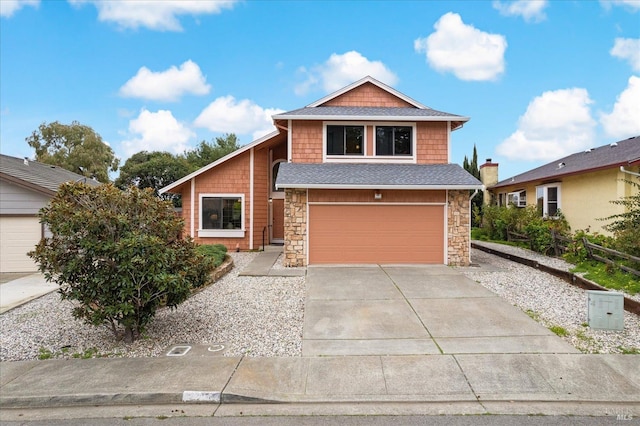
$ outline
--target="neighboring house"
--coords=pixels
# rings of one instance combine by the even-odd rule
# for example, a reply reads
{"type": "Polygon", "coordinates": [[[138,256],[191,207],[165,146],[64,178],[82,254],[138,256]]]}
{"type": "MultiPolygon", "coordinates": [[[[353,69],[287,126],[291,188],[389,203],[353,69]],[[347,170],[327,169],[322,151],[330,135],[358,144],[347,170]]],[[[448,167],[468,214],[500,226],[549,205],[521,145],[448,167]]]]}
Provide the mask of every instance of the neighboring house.
{"type": "Polygon", "coordinates": [[[497,165],[489,159],[481,167],[481,177],[490,194],[490,201],[502,206],[511,205],[518,207],[537,206],[541,215],[553,217],[560,211],[568,221],[573,231],[589,229],[590,232],[607,233],[602,227],[609,222],[598,220],[624,212],[624,206],[610,202],[637,193],[638,189],[625,181],[636,179],[640,170],[640,135],[596,148],[576,153],[497,183],[497,165]]]}
{"type": "Polygon", "coordinates": [[[61,183],[83,180],[92,185],[98,185],[98,182],[59,167],[0,154],[0,272],[37,272],[37,267],[33,260],[27,256],[27,252],[31,251],[44,235],[45,231],[37,216],[38,211],[47,204],[56,193],[61,183]]]}
{"type": "Polygon", "coordinates": [[[232,249],[256,249],[263,244],[284,243],[285,265],[407,263],[469,265],[470,227],[469,191],[483,189],[480,182],[458,165],[450,163],[450,133],[462,127],[468,118],[431,109],[371,77],[366,77],[303,108],[273,116],[276,131],[173,183],[159,192],[181,193],[186,232],[199,243],[221,243],[232,249]]]}

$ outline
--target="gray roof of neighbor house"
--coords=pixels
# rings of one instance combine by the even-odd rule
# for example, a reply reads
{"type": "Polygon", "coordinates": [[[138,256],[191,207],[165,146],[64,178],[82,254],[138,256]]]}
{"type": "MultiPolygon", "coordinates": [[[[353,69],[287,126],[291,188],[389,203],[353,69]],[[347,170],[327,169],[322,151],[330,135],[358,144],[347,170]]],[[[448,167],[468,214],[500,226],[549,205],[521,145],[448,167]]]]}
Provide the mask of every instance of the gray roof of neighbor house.
{"type": "Polygon", "coordinates": [[[497,188],[522,183],[559,178],[563,176],[571,175],[633,164],[640,162],[640,136],[635,136],[630,138],[589,150],[579,152],[565,157],[518,175],[501,181],[490,188],[497,188]]]}
{"type": "Polygon", "coordinates": [[[432,121],[456,121],[467,122],[469,118],[428,108],[396,107],[364,107],[342,106],[319,106],[317,107],[306,107],[279,114],[273,116],[274,119],[302,119],[327,120],[338,119],[367,120],[374,119],[397,120],[432,121]]]}
{"type": "Polygon", "coordinates": [[[276,188],[312,188],[335,189],[483,189],[483,184],[457,164],[445,164],[425,165],[417,164],[325,163],[281,163],[276,180],[276,188]]]}
{"type": "Polygon", "coordinates": [[[89,185],[96,186],[101,184],[97,181],[69,171],[60,167],[56,166],[0,154],[0,177],[9,181],[27,186],[40,191],[54,194],[62,183],[83,180],[89,185]]]}

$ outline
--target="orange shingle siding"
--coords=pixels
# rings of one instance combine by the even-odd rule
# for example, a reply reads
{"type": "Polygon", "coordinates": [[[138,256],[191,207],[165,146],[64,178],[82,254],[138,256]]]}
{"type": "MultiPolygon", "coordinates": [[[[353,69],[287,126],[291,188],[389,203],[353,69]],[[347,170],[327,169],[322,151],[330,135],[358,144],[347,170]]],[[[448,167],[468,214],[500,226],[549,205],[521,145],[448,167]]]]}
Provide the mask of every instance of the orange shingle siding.
{"type": "Polygon", "coordinates": [[[373,107],[414,107],[411,104],[385,91],[371,83],[366,83],[324,103],[323,106],[350,106],[373,107]]]}
{"type": "Polygon", "coordinates": [[[448,147],[447,122],[417,122],[417,163],[422,164],[448,164],[448,147]]]}
{"type": "Polygon", "coordinates": [[[322,154],[323,126],[321,121],[292,121],[292,139],[293,143],[292,152],[292,161],[303,163],[318,163],[322,162],[322,154]]]}

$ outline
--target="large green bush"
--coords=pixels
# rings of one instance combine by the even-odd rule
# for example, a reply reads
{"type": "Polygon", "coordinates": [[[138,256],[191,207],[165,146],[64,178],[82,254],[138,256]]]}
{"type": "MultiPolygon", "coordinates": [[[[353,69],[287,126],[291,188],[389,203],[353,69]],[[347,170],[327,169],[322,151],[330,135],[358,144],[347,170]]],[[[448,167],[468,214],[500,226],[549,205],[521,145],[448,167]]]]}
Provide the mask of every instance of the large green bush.
{"type": "Polygon", "coordinates": [[[540,216],[535,206],[530,206],[523,208],[511,207],[485,206],[483,212],[482,229],[489,240],[509,241],[509,233],[513,233],[523,235],[530,240],[530,248],[541,253],[549,254],[553,252],[553,240],[551,230],[560,235],[567,235],[570,228],[564,216],[560,213],[555,218],[545,218],[540,216]]]}
{"type": "Polygon", "coordinates": [[[155,315],[157,308],[162,305],[174,308],[188,297],[192,287],[202,286],[209,278],[213,265],[210,259],[197,253],[193,242],[179,237],[184,222],[175,215],[171,202],[160,200],[154,196],[151,189],[141,190],[135,187],[122,191],[110,184],[94,188],[77,182],[62,185],[50,204],[40,211],[41,222],[51,230],[51,237],[43,239],[29,255],[34,258],[47,280],[59,283],[61,298],[77,302],[73,312],[74,316],[96,326],[108,325],[116,336],[130,342],[138,338],[155,315]]]}
{"type": "Polygon", "coordinates": [[[602,220],[614,220],[609,224],[603,227],[614,234],[615,240],[615,249],[640,258],[640,176],[634,180],[626,180],[625,182],[637,189],[637,193],[611,202],[613,204],[624,206],[624,212],[619,214],[613,215],[602,220]]]}

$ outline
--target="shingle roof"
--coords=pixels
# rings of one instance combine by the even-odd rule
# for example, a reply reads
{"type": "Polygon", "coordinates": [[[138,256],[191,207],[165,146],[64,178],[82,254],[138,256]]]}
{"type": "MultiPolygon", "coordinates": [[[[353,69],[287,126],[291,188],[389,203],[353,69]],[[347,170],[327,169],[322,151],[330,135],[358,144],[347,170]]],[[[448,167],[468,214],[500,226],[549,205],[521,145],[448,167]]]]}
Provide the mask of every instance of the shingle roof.
{"type": "MultiPolygon", "coordinates": [[[[60,167],[33,161],[26,161],[23,159],[0,154],[0,175],[15,181],[20,181],[31,186],[35,186],[40,188],[47,192],[57,192],[58,188],[62,183],[84,179],[84,176],[74,173],[60,167]]],[[[85,183],[96,186],[101,183],[92,179],[87,178],[85,183]]]]}
{"type": "Polygon", "coordinates": [[[277,188],[315,188],[338,189],[481,189],[483,184],[457,164],[443,164],[429,165],[407,164],[335,163],[281,163],[276,181],[277,188]]]}
{"type": "Polygon", "coordinates": [[[510,185],[535,181],[547,180],[553,178],[558,178],[562,176],[614,167],[623,166],[640,161],[640,136],[636,136],[631,138],[620,141],[593,149],[576,153],[507,179],[500,181],[491,188],[497,188],[510,185]]]}
{"type": "Polygon", "coordinates": [[[407,107],[363,107],[341,106],[320,106],[318,107],[306,107],[279,114],[273,116],[274,119],[314,119],[321,120],[342,119],[356,119],[360,120],[371,119],[406,120],[429,121],[462,121],[467,122],[469,118],[428,108],[423,109],[407,107]]]}

